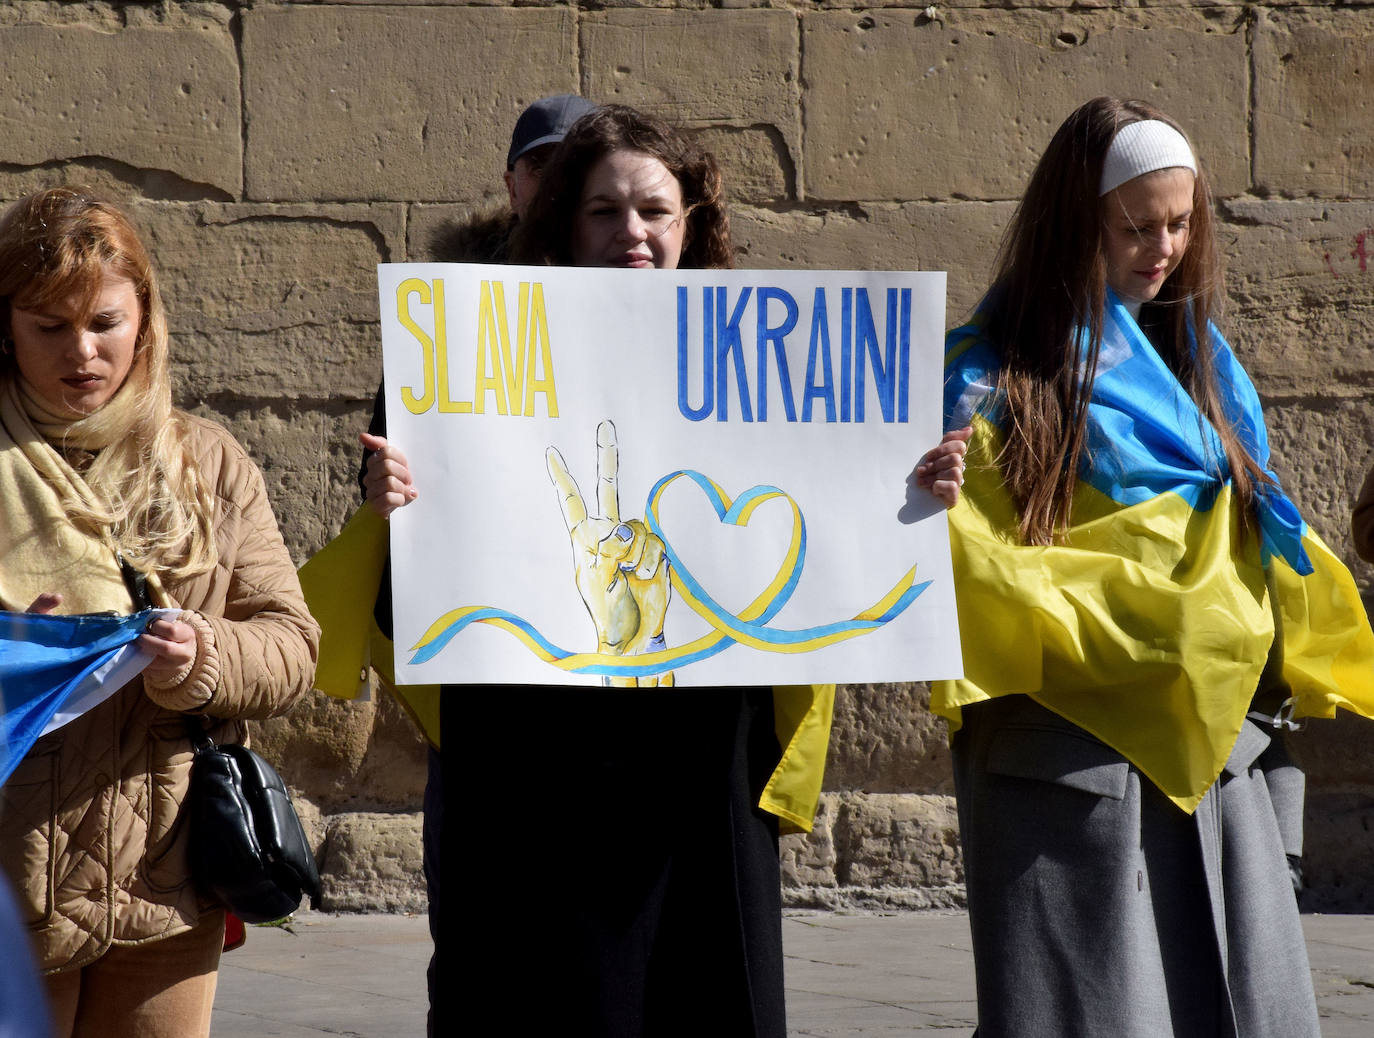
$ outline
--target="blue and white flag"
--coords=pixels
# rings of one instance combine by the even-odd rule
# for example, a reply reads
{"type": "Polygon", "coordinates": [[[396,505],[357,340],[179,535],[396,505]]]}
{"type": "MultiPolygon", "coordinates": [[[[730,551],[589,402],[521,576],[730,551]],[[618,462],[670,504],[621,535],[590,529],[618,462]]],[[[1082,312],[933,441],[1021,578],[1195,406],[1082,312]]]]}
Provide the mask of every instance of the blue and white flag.
{"type": "Polygon", "coordinates": [[[137,648],[137,639],[155,617],[177,615],[178,610],[149,610],[126,616],[103,614],[65,616],[30,613],[0,612],[0,786],[39,737],[57,729],[108,698],[147,666],[153,657],[137,648]]]}

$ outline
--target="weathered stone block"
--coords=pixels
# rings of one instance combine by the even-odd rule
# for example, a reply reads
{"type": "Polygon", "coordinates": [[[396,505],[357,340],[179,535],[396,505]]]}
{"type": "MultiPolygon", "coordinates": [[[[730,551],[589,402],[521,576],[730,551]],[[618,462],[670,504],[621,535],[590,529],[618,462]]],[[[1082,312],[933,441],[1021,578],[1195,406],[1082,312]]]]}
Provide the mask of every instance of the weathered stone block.
{"type": "Polygon", "coordinates": [[[1352,505],[1368,470],[1372,441],[1369,430],[1374,429],[1374,399],[1342,400],[1298,399],[1270,400],[1266,413],[1275,468],[1289,494],[1298,504],[1306,520],[1339,557],[1357,564],[1357,572],[1368,577],[1368,568],[1356,558],[1351,541],[1350,520],[1352,505]]]}
{"type": "Polygon", "coordinates": [[[254,199],[420,199],[474,201],[497,196],[511,129],[521,109],[542,95],[577,91],[574,48],[576,12],[567,8],[380,8],[325,6],[255,7],[243,13],[243,44],[247,193],[254,199]]]}
{"type": "Polygon", "coordinates": [[[762,203],[788,200],[796,198],[796,168],[785,138],[779,130],[770,125],[742,128],[708,127],[696,132],[697,141],[716,157],[721,167],[727,201],[731,203],[762,203]]]}
{"type": "MultiPolygon", "coordinates": [[[[1288,737],[1287,746],[1291,755],[1307,776],[1310,792],[1328,794],[1358,789],[1374,789],[1374,722],[1339,710],[1334,720],[1308,719],[1302,732],[1288,737]]],[[[1315,820],[1309,806],[1309,824],[1315,820]]]]}
{"type": "Polygon", "coordinates": [[[374,684],[370,700],[337,700],[316,691],[305,694],[288,714],[265,721],[250,723],[254,749],[273,765],[292,789],[308,799],[324,814],[361,810],[412,811],[421,809],[427,773],[427,744],[400,704],[374,684]]]}
{"type": "Polygon", "coordinates": [[[949,887],[963,882],[956,806],[952,796],[934,795],[864,794],[843,794],[833,826],[837,877],[841,886],[949,887]]]}
{"type": "Polygon", "coordinates": [[[1224,329],[1264,395],[1320,393],[1331,398],[1365,393],[1374,373],[1374,355],[1367,346],[1374,341],[1374,214],[1367,203],[1237,200],[1224,203],[1219,231],[1228,270],[1229,307],[1224,329]]]}
{"type": "Polygon", "coordinates": [[[301,564],[339,531],[360,501],[355,477],[362,454],[356,434],[366,429],[371,412],[370,404],[335,403],[325,407],[263,402],[240,403],[219,398],[212,403],[193,406],[193,412],[223,423],[236,436],[260,469],[283,537],[297,564],[301,564]]]}
{"type": "Polygon", "coordinates": [[[1011,203],[856,204],[830,210],[800,210],[781,212],[740,207],[732,212],[732,233],[740,252],[739,265],[754,268],[943,270],[948,272],[946,322],[949,327],[963,322],[987,289],[998,244],[1015,205],[1011,203]]]}
{"type": "Polygon", "coordinates": [[[353,804],[372,806],[382,810],[412,811],[421,810],[428,774],[428,744],[420,730],[402,705],[392,695],[377,687],[374,679],[373,695],[377,702],[370,738],[354,779],[353,804]]]}
{"type": "Polygon", "coordinates": [[[802,197],[822,199],[1014,198],[1020,196],[1034,164],[1062,120],[1082,102],[1098,94],[1146,98],[1159,104],[1192,133],[1222,195],[1239,194],[1248,185],[1246,95],[1234,85],[1247,79],[1247,53],[1240,10],[1214,10],[1210,18],[1191,11],[1033,12],[971,12],[940,9],[938,21],[900,11],[816,13],[803,16],[805,146],[802,197]]]}
{"type": "Polygon", "coordinates": [[[102,156],[130,166],[161,170],[229,197],[238,194],[242,185],[241,121],[239,67],[233,34],[221,18],[191,16],[174,18],[170,24],[128,28],[108,26],[91,11],[91,24],[16,24],[0,27],[0,125],[23,128],[5,135],[4,162],[33,165],[86,156],[102,156]]]}
{"type": "Polygon", "coordinates": [[[929,711],[929,688],[923,684],[843,685],[838,688],[825,783],[828,790],[876,793],[952,793],[952,778],[945,722],[929,711]]]}
{"type": "Polygon", "coordinates": [[[1367,787],[1359,792],[1308,793],[1304,855],[1306,887],[1301,902],[1304,911],[1359,913],[1374,913],[1374,889],[1368,880],[1374,869],[1374,799],[1367,787]]]}
{"type": "Polygon", "coordinates": [[[329,911],[423,911],[427,908],[422,865],[422,817],[418,814],[387,814],[357,812],[330,817],[320,865],[322,895],[320,908],[329,911]]]}
{"type": "Polygon", "coordinates": [[[359,792],[354,781],[366,755],[374,726],[380,697],[354,701],[338,700],[311,691],[300,698],[288,714],[264,721],[251,723],[252,746],[277,769],[289,786],[301,792],[326,814],[370,804],[359,805],[354,798],[359,792]]]}
{"type": "MultiPolygon", "coordinates": [[[[309,846],[316,860],[317,868],[320,860],[328,828],[327,820],[318,807],[299,789],[293,788],[287,783],[293,805],[300,820],[309,846]]],[[[255,750],[261,749],[255,746],[255,750]]]]}
{"type": "Polygon", "coordinates": [[[80,187],[101,198],[114,202],[130,212],[147,201],[200,201],[215,193],[200,183],[186,180],[163,170],[136,168],[115,160],[92,157],[60,161],[33,167],[0,165],[0,198],[6,203],[27,194],[59,186],[80,187]]]}
{"type": "MultiPolygon", "coordinates": [[[[647,8],[696,11],[717,6],[712,0],[606,0],[597,3],[597,7],[608,9],[640,9],[647,8]]],[[[744,4],[725,2],[718,5],[724,7],[768,7],[767,0],[760,0],[760,2],[744,4]]]]}
{"type": "Polygon", "coordinates": [[[194,399],[227,393],[285,399],[371,398],[381,372],[375,265],[404,254],[401,207],[321,206],[311,208],[226,205],[147,205],[136,212],[159,272],[173,340],[174,372],[185,396],[194,399]]]}
{"type": "Polygon", "coordinates": [[[1374,94],[1368,82],[1374,63],[1374,40],[1368,11],[1331,9],[1273,12],[1257,7],[1254,40],[1254,165],[1256,185],[1261,191],[1292,195],[1317,195],[1342,197],[1374,195],[1374,94]]]}
{"type": "Polygon", "coordinates": [[[798,29],[795,15],[788,11],[760,10],[718,10],[693,12],[628,9],[588,13],[581,21],[581,50],[588,97],[601,103],[622,103],[640,107],[676,123],[768,129],[780,137],[791,157],[800,154],[800,125],[798,117],[798,29]]]}
{"type": "Polygon", "coordinates": [[[814,887],[827,888],[836,886],[836,858],[832,830],[836,815],[838,796],[823,793],[816,815],[812,832],[808,834],[793,834],[785,836],[780,840],[780,868],[783,887],[788,888],[814,887]]]}

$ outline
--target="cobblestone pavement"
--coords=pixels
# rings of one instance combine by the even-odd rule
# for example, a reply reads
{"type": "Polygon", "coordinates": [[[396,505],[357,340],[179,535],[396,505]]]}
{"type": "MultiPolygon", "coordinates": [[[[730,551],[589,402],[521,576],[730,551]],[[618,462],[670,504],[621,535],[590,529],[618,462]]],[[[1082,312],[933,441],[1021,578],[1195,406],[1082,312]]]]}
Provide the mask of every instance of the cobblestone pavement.
{"type": "MultiPolygon", "coordinates": [[[[288,929],[250,928],[248,945],[223,959],[212,1030],[214,1038],[317,1038],[321,1035],[390,1038],[424,1035],[425,1008],[424,969],[430,953],[426,919],[417,916],[333,915],[299,912],[288,929]]],[[[873,916],[789,911],[784,920],[790,1033],[799,1036],[969,1035],[974,1025],[972,962],[966,916],[961,913],[909,913],[873,916]]],[[[1325,1038],[1368,1038],[1374,1034],[1374,916],[1304,915],[1303,919],[1325,1038]]]]}

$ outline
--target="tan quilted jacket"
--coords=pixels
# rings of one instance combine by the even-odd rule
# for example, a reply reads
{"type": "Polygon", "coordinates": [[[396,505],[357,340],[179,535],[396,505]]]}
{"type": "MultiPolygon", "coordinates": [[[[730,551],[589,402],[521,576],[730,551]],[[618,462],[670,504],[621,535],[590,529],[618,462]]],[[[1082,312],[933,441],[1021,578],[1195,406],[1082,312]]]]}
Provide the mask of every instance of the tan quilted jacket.
{"type": "MultiPolygon", "coordinates": [[[[197,896],[187,876],[186,826],[179,823],[179,810],[188,788],[192,751],[181,713],[158,705],[145,693],[141,677],[89,712],[39,741],[0,791],[0,860],[18,895],[43,969],[52,972],[80,967],[99,957],[111,944],[135,944],[170,936],[194,926],[207,903],[197,896]]],[[[177,605],[197,612],[202,644],[212,643],[183,687],[158,694],[164,703],[198,704],[216,742],[244,742],[244,718],[266,718],[283,712],[312,684],[319,629],[308,613],[256,466],[229,433],[214,422],[183,415],[203,477],[215,488],[217,565],[211,572],[166,588],[177,605]]]]}

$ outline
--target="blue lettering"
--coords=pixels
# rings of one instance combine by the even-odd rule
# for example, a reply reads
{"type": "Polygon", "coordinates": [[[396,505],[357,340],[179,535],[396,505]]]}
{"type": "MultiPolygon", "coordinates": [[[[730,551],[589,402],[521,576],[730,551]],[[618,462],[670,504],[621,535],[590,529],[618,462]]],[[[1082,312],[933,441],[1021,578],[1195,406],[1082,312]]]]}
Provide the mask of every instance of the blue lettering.
{"type": "Polygon", "coordinates": [[[753,422],[752,409],[749,396],[740,325],[745,313],[752,289],[745,287],[727,321],[725,315],[727,308],[727,288],[717,287],[715,334],[717,421],[724,422],[728,420],[727,373],[726,361],[728,357],[733,357],[742,421],[753,422]]]}
{"type": "Polygon", "coordinates": [[[897,391],[898,403],[898,414],[897,419],[899,423],[907,423],[909,419],[909,391],[910,369],[909,359],[911,340],[912,292],[911,288],[902,288],[901,293],[901,312],[899,354],[899,371],[897,391]]]}
{"type": "Polygon", "coordinates": [[[688,320],[688,291],[686,286],[677,286],[677,326],[678,348],[677,357],[678,403],[680,412],[691,421],[701,421],[709,417],[714,405],[714,385],[713,372],[714,366],[712,294],[710,286],[703,289],[702,405],[698,408],[692,408],[689,401],[688,320]]]}
{"type": "Polygon", "coordinates": [[[756,293],[757,318],[756,339],[758,382],[757,390],[758,420],[762,422],[767,420],[767,374],[768,366],[767,347],[771,341],[778,369],[779,385],[788,422],[796,422],[796,414],[786,352],[785,338],[796,326],[799,314],[798,306],[790,294],[780,288],[762,287],[756,293]],[[768,322],[768,303],[774,300],[781,302],[786,309],[781,325],[771,326],[768,322]]]}
{"type": "Polygon", "coordinates": [[[839,287],[839,357],[833,356],[829,298],[825,288],[814,287],[809,316],[802,313],[798,300],[786,289],[768,285],[741,287],[732,301],[730,286],[702,287],[700,325],[690,312],[690,287],[681,284],[676,290],[678,411],[690,422],[704,421],[713,414],[718,422],[730,422],[730,398],[738,397],[738,421],[763,422],[769,418],[770,367],[775,367],[786,422],[865,422],[868,407],[876,400],[883,423],[909,422],[913,294],[909,287],[884,288],[883,324],[880,329],[868,287],[839,287]],[[791,375],[791,362],[799,360],[802,319],[809,321],[807,358],[798,419],[796,394],[791,375]],[[694,380],[701,379],[697,405],[693,405],[694,380]],[[746,327],[754,348],[746,353],[746,327]],[[788,358],[789,336],[793,339],[794,357],[788,358]],[[701,348],[699,361],[692,350],[701,348]]]}
{"type": "Polygon", "coordinates": [[[853,290],[849,288],[841,288],[841,357],[840,386],[841,422],[851,422],[851,367],[853,308],[853,290]]]}
{"type": "Polygon", "coordinates": [[[815,291],[806,375],[806,386],[804,394],[801,420],[805,423],[811,421],[813,402],[819,398],[824,402],[827,423],[836,422],[836,408],[826,299],[824,289],[818,287],[815,291]],[[816,378],[819,366],[823,380],[818,384],[816,378]]]}
{"type": "Polygon", "coordinates": [[[873,365],[875,380],[875,388],[885,422],[892,422],[894,415],[894,398],[896,382],[896,357],[898,302],[897,289],[889,288],[886,294],[886,348],[883,354],[879,353],[880,345],[867,290],[860,287],[856,292],[857,299],[855,335],[854,402],[855,421],[863,423],[865,415],[865,359],[873,365]]]}

